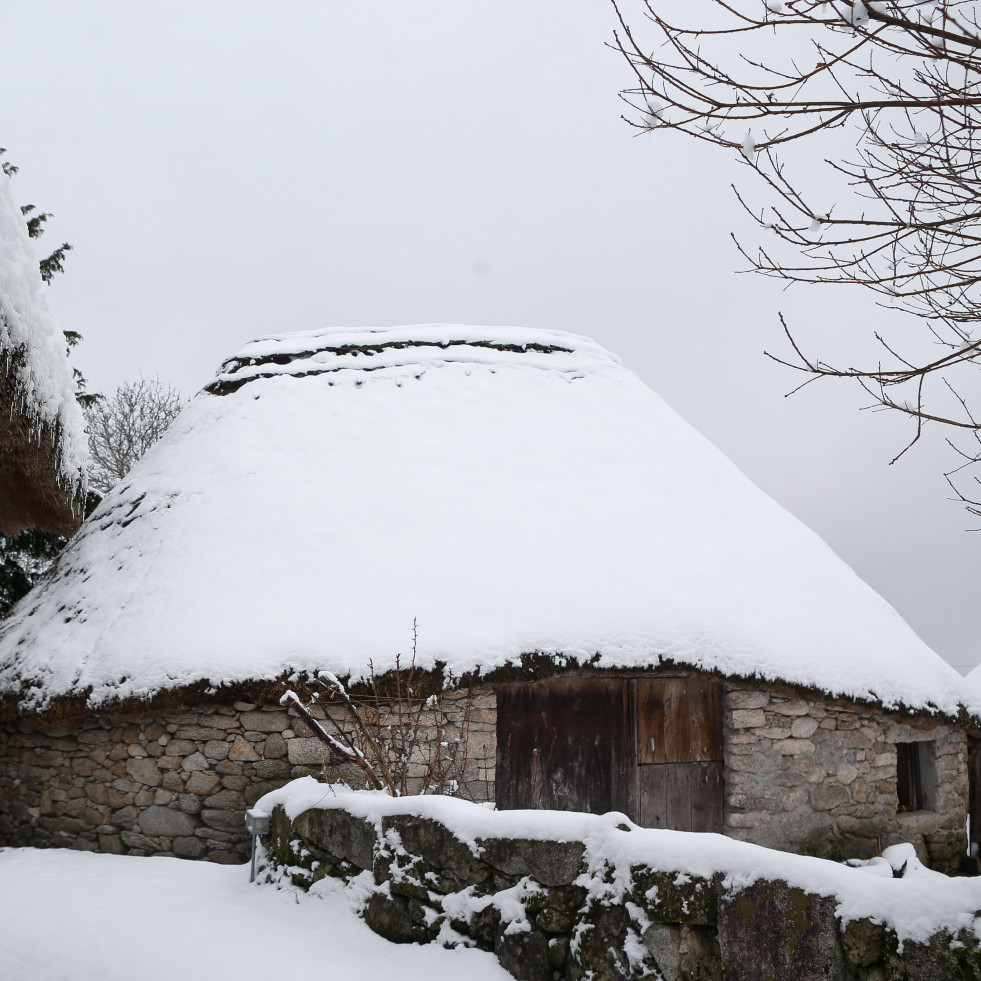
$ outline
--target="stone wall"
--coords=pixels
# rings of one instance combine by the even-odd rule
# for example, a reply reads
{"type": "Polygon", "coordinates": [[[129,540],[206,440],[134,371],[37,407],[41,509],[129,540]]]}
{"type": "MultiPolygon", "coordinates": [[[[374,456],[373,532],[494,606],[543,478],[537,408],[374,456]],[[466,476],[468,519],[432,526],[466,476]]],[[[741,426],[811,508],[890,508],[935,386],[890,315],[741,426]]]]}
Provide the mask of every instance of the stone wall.
{"type": "Polygon", "coordinates": [[[725,716],[725,833],[732,837],[786,850],[840,857],[868,857],[897,842],[912,841],[923,861],[940,866],[954,862],[965,850],[968,801],[967,745],[965,732],[927,717],[908,718],[840,700],[731,684],[727,688],[725,716]],[[897,811],[897,743],[928,743],[926,767],[935,774],[932,808],[904,813],[897,811]]]}
{"type": "MultiPolygon", "coordinates": [[[[264,794],[293,778],[313,774],[361,787],[365,779],[355,767],[330,765],[324,747],[302,720],[278,705],[230,704],[197,704],[156,718],[116,718],[94,715],[69,728],[42,728],[23,720],[0,722],[0,846],[62,847],[134,855],[171,855],[229,863],[244,862],[250,847],[244,831],[244,810],[264,794]]],[[[464,740],[465,795],[477,800],[492,798],[495,751],[492,695],[483,691],[471,698],[467,692],[448,698],[441,731],[448,740],[464,740]]],[[[424,737],[409,767],[410,789],[417,790],[432,748],[424,737]]]]}
{"type": "MultiPolygon", "coordinates": [[[[303,811],[291,821],[281,806],[273,808],[261,874],[268,882],[290,881],[304,890],[325,876],[356,883],[351,895],[370,928],[390,941],[475,946],[494,953],[507,971],[521,981],[617,981],[657,976],[665,981],[911,981],[981,980],[981,952],[975,931],[937,932],[925,942],[902,941],[890,927],[868,917],[842,924],[836,917],[836,897],[814,895],[779,880],[759,879],[750,885],[730,885],[723,869],[710,878],[696,877],[681,868],[637,864],[614,866],[579,841],[534,840],[499,836],[463,840],[437,819],[408,812],[369,817],[355,816],[341,806],[303,811]]],[[[626,845],[625,854],[645,854],[626,845]]]]}
{"type": "MultiPolygon", "coordinates": [[[[260,706],[240,702],[229,705],[198,704],[158,718],[91,717],[69,729],[45,729],[17,720],[0,723],[0,845],[64,846],[134,854],[169,854],[220,861],[241,861],[248,847],[242,829],[243,812],[259,795],[291,778],[312,773],[363,787],[363,776],[353,767],[328,766],[324,746],[297,716],[276,704],[260,706]]],[[[724,804],[725,833],[733,837],[789,850],[836,857],[867,857],[898,841],[913,841],[924,861],[943,868],[964,852],[968,795],[966,734],[928,718],[909,719],[841,700],[756,685],[730,683],[726,686],[724,804]],[[933,807],[916,812],[897,813],[897,742],[927,742],[936,779],[933,807]]],[[[420,793],[430,772],[435,739],[446,741],[459,756],[457,793],[474,801],[493,800],[496,741],[494,694],[489,689],[445,695],[423,720],[427,729],[408,763],[405,790],[420,793]]]]}

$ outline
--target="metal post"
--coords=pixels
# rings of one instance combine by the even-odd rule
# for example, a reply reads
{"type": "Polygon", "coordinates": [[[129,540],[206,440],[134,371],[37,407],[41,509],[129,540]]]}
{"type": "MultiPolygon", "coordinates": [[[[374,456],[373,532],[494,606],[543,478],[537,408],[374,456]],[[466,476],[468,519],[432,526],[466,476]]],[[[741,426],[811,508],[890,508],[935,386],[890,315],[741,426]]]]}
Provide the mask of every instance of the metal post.
{"type": "Polygon", "coordinates": [[[256,855],[259,835],[269,833],[269,814],[253,809],[245,812],[245,822],[247,831],[251,833],[251,860],[250,883],[255,881],[256,855]]]}

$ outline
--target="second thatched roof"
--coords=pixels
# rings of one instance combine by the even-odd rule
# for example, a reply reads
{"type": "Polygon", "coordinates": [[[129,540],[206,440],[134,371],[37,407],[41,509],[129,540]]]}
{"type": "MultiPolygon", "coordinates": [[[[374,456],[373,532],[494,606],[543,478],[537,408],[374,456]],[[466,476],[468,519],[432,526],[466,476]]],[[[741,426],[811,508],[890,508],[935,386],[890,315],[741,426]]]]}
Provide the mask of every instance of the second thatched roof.
{"type": "Polygon", "coordinates": [[[83,416],[76,399],[76,385],[68,359],[65,339],[54,319],[23,215],[11,197],[8,177],[0,172],[0,533],[11,536],[28,527],[69,536],[80,524],[87,447],[83,416]]]}

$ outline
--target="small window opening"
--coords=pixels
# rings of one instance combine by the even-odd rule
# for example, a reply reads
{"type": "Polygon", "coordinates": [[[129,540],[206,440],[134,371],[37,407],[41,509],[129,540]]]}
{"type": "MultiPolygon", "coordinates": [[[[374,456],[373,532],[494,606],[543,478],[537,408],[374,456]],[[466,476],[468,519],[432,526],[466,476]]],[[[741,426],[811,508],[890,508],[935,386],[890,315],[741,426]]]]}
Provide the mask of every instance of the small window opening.
{"type": "Polygon", "coordinates": [[[933,745],[929,742],[915,742],[913,743],[897,743],[897,792],[900,811],[933,810],[936,785],[935,771],[933,764],[933,745]]]}
{"type": "Polygon", "coordinates": [[[898,743],[897,748],[897,757],[898,777],[897,788],[900,811],[920,810],[921,786],[922,781],[920,771],[918,747],[916,743],[898,743]]]}

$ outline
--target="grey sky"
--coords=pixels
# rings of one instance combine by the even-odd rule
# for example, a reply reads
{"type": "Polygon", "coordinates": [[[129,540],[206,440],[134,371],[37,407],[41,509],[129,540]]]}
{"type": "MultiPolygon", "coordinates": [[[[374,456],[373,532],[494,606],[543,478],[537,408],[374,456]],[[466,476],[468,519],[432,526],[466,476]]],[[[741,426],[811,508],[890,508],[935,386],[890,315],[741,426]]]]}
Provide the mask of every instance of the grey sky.
{"type": "Polygon", "coordinates": [[[821,385],[784,400],[796,378],[763,357],[764,348],[786,354],[775,315],[781,309],[817,353],[847,352],[881,316],[863,296],[834,290],[781,293],[775,284],[732,272],[740,265],[727,232],[756,235],[732,199],[729,182],[748,178],[739,162],[668,136],[635,138],[619,117],[618,89],[629,83],[625,68],[610,50],[613,10],[594,0],[279,2],[3,3],[4,56],[0,61],[0,143],[22,170],[13,184],[17,198],[56,213],[42,247],[66,240],[76,247],[52,293],[60,322],[85,336],[75,358],[95,390],[110,391],[124,380],[155,373],[190,394],[207,381],[223,358],[260,334],[335,325],[449,322],[518,324],[588,333],[616,353],[777,500],[813,527],[948,660],[964,669],[978,660],[977,561],[981,538],[964,533],[970,517],[949,501],[942,471],[953,464],[939,434],[888,468],[907,431],[884,416],[857,412],[857,393],[821,385]]]}

